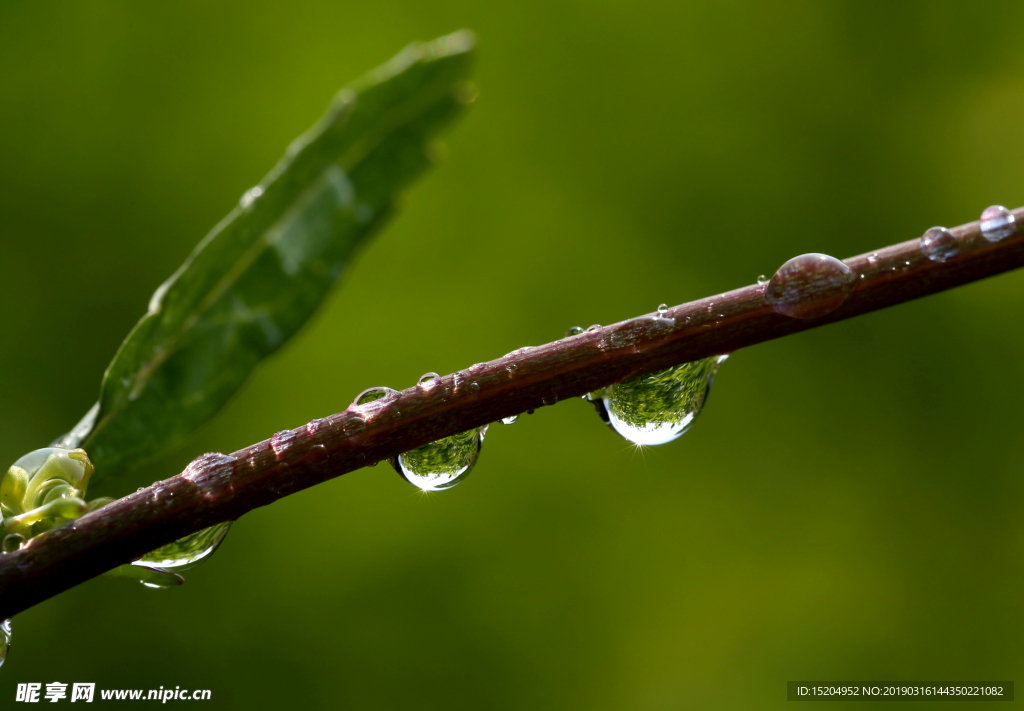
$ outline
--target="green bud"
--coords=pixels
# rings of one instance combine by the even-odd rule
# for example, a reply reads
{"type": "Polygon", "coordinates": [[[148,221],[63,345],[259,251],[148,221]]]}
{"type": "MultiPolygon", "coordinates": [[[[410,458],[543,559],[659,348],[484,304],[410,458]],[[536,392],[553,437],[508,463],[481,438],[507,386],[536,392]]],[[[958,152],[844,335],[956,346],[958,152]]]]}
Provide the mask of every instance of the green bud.
{"type": "Polygon", "coordinates": [[[83,498],[94,467],[83,449],[72,450],[56,447],[51,447],[34,451],[22,457],[10,467],[0,484],[0,512],[3,535],[19,535],[29,538],[68,520],[79,517],[89,509],[83,498]]]}
{"type": "Polygon", "coordinates": [[[4,534],[21,533],[30,529],[33,536],[47,529],[60,522],[52,519],[64,519],[69,520],[77,518],[85,513],[87,509],[87,505],[82,499],[75,497],[57,499],[46,504],[14,517],[4,520],[4,534]]]}
{"type": "Polygon", "coordinates": [[[93,472],[93,466],[83,450],[68,450],[60,448],[45,448],[29,453],[18,460],[15,464],[29,473],[30,478],[23,501],[24,511],[41,505],[49,488],[57,484],[65,484],[75,488],[84,493],[93,472]]]}
{"type": "Polygon", "coordinates": [[[22,505],[29,479],[29,474],[19,466],[12,465],[0,484],[0,504],[3,508],[3,516],[15,515],[22,512],[22,505]]]}

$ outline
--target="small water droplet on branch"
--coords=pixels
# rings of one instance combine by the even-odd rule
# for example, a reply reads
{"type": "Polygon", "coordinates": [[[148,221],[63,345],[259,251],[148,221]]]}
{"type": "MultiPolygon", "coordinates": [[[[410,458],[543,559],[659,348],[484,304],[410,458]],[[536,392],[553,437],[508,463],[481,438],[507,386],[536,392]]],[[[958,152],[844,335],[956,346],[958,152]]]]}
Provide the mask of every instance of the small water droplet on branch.
{"type": "Polygon", "coordinates": [[[931,260],[937,262],[944,262],[960,253],[960,245],[954,235],[944,227],[937,226],[929,229],[923,234],[920,240],[921,252],[931,260]]]}
{"type": "Polygon", "coordinates": [[[857,280],[856,276],[846,264],[828,255],[817,253],[810,253],[793,258],[782,265],[769,282],[764,292],[765,298],[776,312],[795,318],[808,319],[818,318],[831,312],[843,304],[853,290],[857,280]]]}
{"type": "Polygon", "coordinates": [[[1016,220],[1014,214],[1003,205],[994,205],[987,208],[982,212],[980,220],[980,228],[983,236],[990,242],[997,242],[1013,234],[1016,230],[1016,220]]]}

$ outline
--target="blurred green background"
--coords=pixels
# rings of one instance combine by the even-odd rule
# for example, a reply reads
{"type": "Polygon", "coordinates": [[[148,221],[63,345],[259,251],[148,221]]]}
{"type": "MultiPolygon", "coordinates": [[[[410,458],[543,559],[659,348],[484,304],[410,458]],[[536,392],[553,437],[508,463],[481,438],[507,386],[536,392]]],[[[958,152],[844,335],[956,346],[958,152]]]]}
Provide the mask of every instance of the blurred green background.
{"type": "MultiPolygon", "coordinates": [[[[1010,0],[883,2],[468,2],[34,2],[7,0],[0,5],[0,233],[3,247],[0,460],[6,464],[69,429],[95,400],[103,369],[161,281],[322,112],[336,89],[414,41],[469,26],[480,36],[479,101],[448,139],[451,155],[407,196],[397,219],[367,249],[314,321],[192,442],[113,490],[119,494],[174,473],[202,451],[230,451],[342,408],[368,386],[408,387],[425,371],[447,372],[560,337],[568,326],[606,323],[743,285],[799,253],[819,250],[842,258],[975,218],[986,205],[1024,203],[1024,5],[1010,0]]],[[[217,555],[174,591],[152,591],[122,580],[95,579],[16,618],[12,653],[0,673],[0,698],[6,706],[17,682],[93,681],[101,688],[210,688],[208,708],[643,709],[784,707],[786,679],[1014,679],[1024,682],[1024,492],[1022,456],[1024,273],[1013,273],[870,316],[740,351],[722,368],[705,414],[677,443],[635,454],[580,401],[565,402],[491,431],[476,471],[453,491],[422,496],[386,466],[356,472],[245,516],[217,555]]]]}

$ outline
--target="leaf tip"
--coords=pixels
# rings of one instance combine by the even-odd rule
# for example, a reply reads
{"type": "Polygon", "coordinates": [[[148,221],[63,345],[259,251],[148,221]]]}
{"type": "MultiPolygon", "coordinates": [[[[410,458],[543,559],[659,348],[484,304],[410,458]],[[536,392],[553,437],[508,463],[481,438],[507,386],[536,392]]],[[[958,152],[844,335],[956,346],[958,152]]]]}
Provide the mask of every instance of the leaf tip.
{"type": "Polygon", "coordinates": [[[470,30],[466,29],[462,29],[452,33],[438,38],[428,43],[427,48],[429,53],[436,57],[441,57],[472,52],[476,46],[476,35],[470,30]]]}

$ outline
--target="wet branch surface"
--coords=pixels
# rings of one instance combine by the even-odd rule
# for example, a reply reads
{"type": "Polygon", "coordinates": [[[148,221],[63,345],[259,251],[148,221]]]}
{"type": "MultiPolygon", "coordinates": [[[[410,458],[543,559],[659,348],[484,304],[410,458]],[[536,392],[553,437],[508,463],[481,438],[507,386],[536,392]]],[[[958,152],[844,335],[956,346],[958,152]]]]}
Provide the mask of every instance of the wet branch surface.
{"type": "Polygon", "coordinates": [[[233,453],[234,462],[199,458],[181,474],[159,482],[30,540],[22,550],[0,556],[0,619],[10,617],[65,590],[186,535],[224,521],[237,519],[247,512],[314,485],[450,435],[586,393],[626,379],[681,363],[716,355],[880,309],[1024,266],[1024,207],[1014,211],[1019,230],[995,244],[982,237],[978,221],[950,229],[960,243],[960,254],[942,263],[928,260],[916,239],[844,260],[857,276],[855,289],[841,306],[817,319],[798,319],[776,313],[763,297],[765,285],[753,285],[671,308],[662,316],[652,313],[540,346],[524,349],[440,378],[432,387],[413,386],[390,398],[340,412],[277,437],[277,453],[269,439],[233,453]]]}

